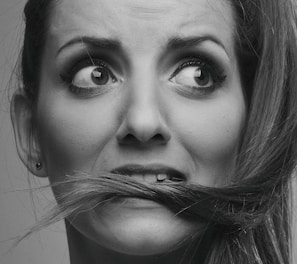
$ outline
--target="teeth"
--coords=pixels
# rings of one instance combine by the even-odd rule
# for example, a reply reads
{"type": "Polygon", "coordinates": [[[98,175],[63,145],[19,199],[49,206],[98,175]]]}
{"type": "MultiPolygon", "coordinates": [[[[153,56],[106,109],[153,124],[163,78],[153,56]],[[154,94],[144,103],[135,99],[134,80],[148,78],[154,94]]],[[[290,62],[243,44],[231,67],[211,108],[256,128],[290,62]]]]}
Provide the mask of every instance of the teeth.
{"type": "Polygon", "coordinates": [[[155,183],[156,181],[156,175],[154,174],[145,174],[144,176],[143,174],[144,181],[150,183],[155,183]]]}
{"type": "Polygon", "coordinates": [[[134,180],[142,182],[143,180],[144,182],[144,176],[141,174],[134,174],[130,176],[134,179],[134,180]]]}
{"type": "Polygon", "coordinates": [[[159,174],[143,174],[145,175],[139,174],[133,174],[129,176],[135,180],[140,182],[144,182],[142,181],[149,183],[163,182],[165,180],[169,180],[172,178],[168,175],[163,173],[159,174]]]}
{"type": "Polygon", "coordinates": [[[164,174],[158,174],[157,177],[157,182],[161,182],[167,179],[169,179],[168,175],[164,174]]]}

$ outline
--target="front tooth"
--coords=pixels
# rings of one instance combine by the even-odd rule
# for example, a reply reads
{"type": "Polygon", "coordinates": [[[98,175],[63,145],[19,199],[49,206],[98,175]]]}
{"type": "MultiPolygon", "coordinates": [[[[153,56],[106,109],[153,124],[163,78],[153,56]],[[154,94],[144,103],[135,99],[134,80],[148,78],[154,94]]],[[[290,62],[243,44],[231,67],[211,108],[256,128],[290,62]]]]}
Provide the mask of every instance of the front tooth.
{"type": "Polygon", "coordinates": [[[156,175],[154,174],[146,174],[142,177],[144,177],[144,181],[150,183],[155,183],[156,181],[156,175]]]}
{"type": "Polygon", "coordinates": [[[132,174],[131,177],[132,178],[137,181],[142,182],[143,182],[144,178],[142,174],[132,174]]]}
{"type": "Polygon", "coordinates": [[[157,177],[157,181],[160,181],[161,182],[167,179],[167,175],[165,174],[158,174],[157,177]]]}

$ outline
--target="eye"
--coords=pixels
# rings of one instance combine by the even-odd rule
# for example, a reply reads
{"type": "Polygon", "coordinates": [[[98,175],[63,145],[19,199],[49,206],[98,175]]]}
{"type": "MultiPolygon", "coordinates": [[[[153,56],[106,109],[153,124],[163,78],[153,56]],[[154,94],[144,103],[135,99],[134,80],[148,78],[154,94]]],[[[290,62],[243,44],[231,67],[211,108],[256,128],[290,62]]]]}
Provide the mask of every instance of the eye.
{"type": "Polygon", "coordinates": [[[71,68],[60,75],[62,80],[68,85],[70,92],[78,96],[87,98],[102,94],[108,91],[116,85],[117,85],[119,81],[109,66],[105,62],[101,60],[87,57],[88,58],[77,63],[71,68]]]}
{"type": "Polygon", "coordinates": [[[102,65],[98,66],[92,66],[86,67],[78,71],[75,75],[72,81],[72,85],[76,87],[85,88],[87,88],[97,86],[109,85],[116,82],[117,80],[110,70],[106,67],[102,65]]]}
{"type": "Polygon", "coordinates": [[[192,87],[208,87],[212,86],[214,82],[213,81],[211,75],[207,70],[202,68],[199,66],[189,66],[187,67],[182,69],[178,72],[176,74],[171,80],[176,83],[179,84],[192,87]]]}
{"type": "Polygon", "coordinates": [[[190,60],[180,65],[175,71],[172,75],[169,80],[170,81],[184,88],[188,88],[191,92],[196,93],[200,95],[204,95],[213,91],[219,83],[223,82],[226,77],[218,67],[214,65],[210,65],[199,60],[190,60]]]}

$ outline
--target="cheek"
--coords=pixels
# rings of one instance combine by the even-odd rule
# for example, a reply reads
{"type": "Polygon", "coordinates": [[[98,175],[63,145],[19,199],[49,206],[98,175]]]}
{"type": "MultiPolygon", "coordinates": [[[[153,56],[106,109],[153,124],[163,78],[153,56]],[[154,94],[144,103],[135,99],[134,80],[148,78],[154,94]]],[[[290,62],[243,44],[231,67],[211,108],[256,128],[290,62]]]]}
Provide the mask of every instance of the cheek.
{"type": "Polygon", "coordinates": [[[240,140],[241,134],[245,119],[245,105],[242,97],[226,100],[206,101],[197,103],[189,104],[185,107],[183,107],[183,111],[176,113],[176,124],[180,142],[184,145],[191,157],[192,163],[192,173],[198,176],[193,180],[197,183],[204,185],[212,185],[227,179],[227,174],[234,168],[234,162],[240,140]]]}
{"type": "Polygon", "coordinates": [[[241,118],[236,114],[225,113],[222,111],[215,111],[205,113],[201,112],[200,115],[196,116],[196,120],[190,119],[188,123],[192,125],[188,128],[189,135],[190,136],[186,137],[188,142],[192,142],[191,145],[193,150],[197,155],[200,158],[204,160],[211,160],[216,158],[220,158],[228,153],[233,152],[234,148],[237,144],[241,128],[241,118]]]}
{"type": "Polygon", "coordinates": [[[95,163],[97,157],[96,153],[100,153],[113,134],[115,123],[111,120],[115,120],[114,115],[115,111],[111,111],[112,107],[111,101],[107,104],[103,102],[93,102],[90,100],[83,104],[77,100],[63,99],[63,96],[57,97],[45,96],[46,100],[40,98],[38,119],[41,148],[49,175],[71,173],[75,170],[85,171],[89,171],[95,163]]]}

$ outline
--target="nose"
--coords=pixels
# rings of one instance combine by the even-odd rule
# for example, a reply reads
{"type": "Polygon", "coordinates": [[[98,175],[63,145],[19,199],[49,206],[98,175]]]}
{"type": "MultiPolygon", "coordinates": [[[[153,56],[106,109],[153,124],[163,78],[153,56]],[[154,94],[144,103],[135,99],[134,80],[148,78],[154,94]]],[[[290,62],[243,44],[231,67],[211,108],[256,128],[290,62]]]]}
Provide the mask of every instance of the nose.
{"type": "Polygon", "coordinates": [[[166,143],[171,139],[171,134],[164,117],[164,112],[162,111],[162,107],[159,96],[155,89],[151,89],[151,87],[144,87],[136,89],[131,88],[129,94],[129,100],[127,100],[126,109],[122,112],[124,113],[121,119],[121,123],[116,136],[119,144],[141,146],[161,145],[166,143]]]}

